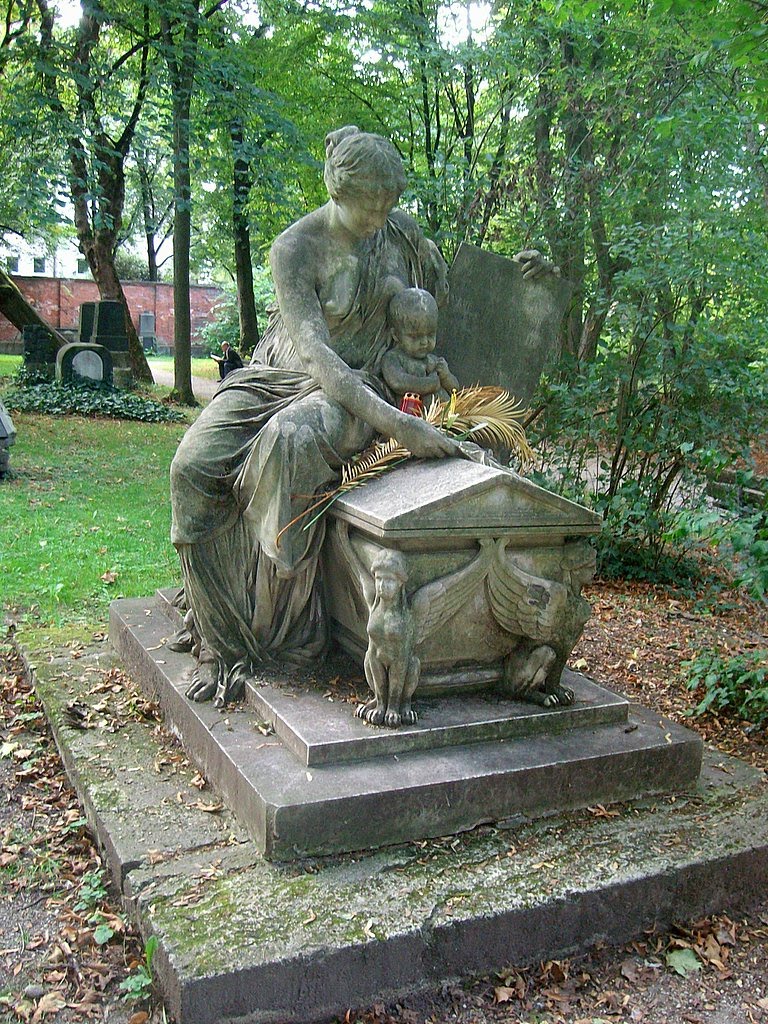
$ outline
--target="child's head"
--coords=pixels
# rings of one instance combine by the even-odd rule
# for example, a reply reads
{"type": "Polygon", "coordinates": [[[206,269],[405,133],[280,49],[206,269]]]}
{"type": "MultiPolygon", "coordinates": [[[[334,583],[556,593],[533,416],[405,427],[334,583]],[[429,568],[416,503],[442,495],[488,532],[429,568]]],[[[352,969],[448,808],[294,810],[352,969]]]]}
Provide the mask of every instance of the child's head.
{"type": "Polygon", "coordinates": [[[428,291],[417,288],[408,288],[400,291],[391,299],[388,309],[388,317],[394,339],[398,347],[411,356],[422,357],[433,351],[435,346],[438,315],[438,308],[435,299],[428,291]]]}

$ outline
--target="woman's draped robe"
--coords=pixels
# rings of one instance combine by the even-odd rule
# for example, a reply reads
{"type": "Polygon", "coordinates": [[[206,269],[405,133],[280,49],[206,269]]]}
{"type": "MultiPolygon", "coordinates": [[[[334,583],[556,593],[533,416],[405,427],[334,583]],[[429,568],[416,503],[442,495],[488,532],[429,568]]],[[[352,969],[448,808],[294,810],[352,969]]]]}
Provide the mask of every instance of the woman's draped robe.
{"type": "MultiPolygon", "coordinates": [[[[324,395],[317,382],[304,373],[278,310],[273,315],[251,365],[230,374],[182,440],[171,468],[172,540],[180,555],[186,599],[202,642],[201,660],[215,662],[220,691],[235,695],[254,664],[277,658],[299,666],[310,664],[324,652],[329,637],[318,565],[326,525],[322,517],[307,528],[303,520],[283,530],[336,482],[341,465],[372,442],[375,430],[324,395]]],[[[441,303],[446,295],[445,266],[435,247],[424,239],[412,219],[394,210],[383,229],[376,233],[367,252],[351,267],[355,280],[345,279],[342,302],[332,288],[319,298],[330,333],[330,346],[379,396],[386,394],[378,375],[381,359],[392,344],[385,317],[392,276],[408,286],[427,287],[441,303]]]]}

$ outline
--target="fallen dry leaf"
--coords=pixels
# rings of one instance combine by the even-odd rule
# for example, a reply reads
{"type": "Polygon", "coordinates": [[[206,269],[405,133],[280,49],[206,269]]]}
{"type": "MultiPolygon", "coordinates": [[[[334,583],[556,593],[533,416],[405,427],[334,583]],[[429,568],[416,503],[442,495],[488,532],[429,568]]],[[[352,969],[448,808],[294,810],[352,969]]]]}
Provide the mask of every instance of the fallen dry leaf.
{"type": "Polygon", "coordinates": [[[224,808],[224,804],[220,801],[208,803],[201,800],[199,800],[192,803],[191,806],[207,813],[216,813],[221,812],[224,808]]]}
{"type": "Polygon", "coordinates": [[[37,1004],[33,1015],[31,1019],[32,1024],[36,1024],[45,1014],[55,1014],[66,1005],[66,999],[63,993],[59,990],[52,990],[41,997],[37,1004]]]}
{"type": "Polygon", "coordinates": [[[498,1004],[508,1002],[517,997],[516,989],[505,986],[498,986],[494,988],[494,1002],[498,1004]]]}

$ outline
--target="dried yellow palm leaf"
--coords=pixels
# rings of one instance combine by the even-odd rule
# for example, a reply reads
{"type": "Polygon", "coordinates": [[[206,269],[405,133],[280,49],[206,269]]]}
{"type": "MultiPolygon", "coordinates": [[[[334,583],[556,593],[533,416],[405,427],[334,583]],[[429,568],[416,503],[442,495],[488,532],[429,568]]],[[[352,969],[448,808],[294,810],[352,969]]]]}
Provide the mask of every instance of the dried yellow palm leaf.
{"type": "Polygon", "coordinates": [[[507,447],[516,453],[523,467],[533,462],[533,453],[527,441],[521,421],[527,412],[527,408],[502,388],[477,386],[454,392],[447,402],[434,397],[426,415],[427,420],[452,436],[467,437],[481,446],[496,447],[507,447]]]}
{"type": "MultiPolygon", "coordinates": [[[[527,442],[521,421],[527,409],[502,388],[477,386],[453,392],[447,402],[434,397],[425,416],[427,421],[450,436],[459,439],[470,439],[481,446],[506,447],[515,452],[524,467],[533,460],[533,453],[527,442]]],[[[412,457],[411,452],[393,438],[376,442],[342,467],[341,482],[337,488],[320,496],[318,500],[281,530],[277,539],[278,546],[283,533],[297,522],[314,512],[317,513],[303,526],[306,530],[345,492],[379,476],[384,472],[412,457]]]]}
{"type": "Polygon", "coordinates": [[[353,459],[342,466],[342,480],[339,490],[344,491],[360,484],[402,461],[411,457],[411,453],[393,438],[384,441],[376,442],[353,459]]]}

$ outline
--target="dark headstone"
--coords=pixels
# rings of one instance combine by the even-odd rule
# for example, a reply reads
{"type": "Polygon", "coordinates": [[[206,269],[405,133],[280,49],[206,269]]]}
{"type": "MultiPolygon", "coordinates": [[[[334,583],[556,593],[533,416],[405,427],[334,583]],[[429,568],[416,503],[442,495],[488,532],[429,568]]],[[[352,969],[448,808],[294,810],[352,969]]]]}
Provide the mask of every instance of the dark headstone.
{"type": "Polygon", "coordinates": [[[56,346],[54,338],[50,331],[41,325],[26,325],[23,329],[23,347],[25,363],[37,365],[54,364],[56,357],[56,346]]]}
{"type": "Polygon", "coordinates": [[[101,300],[96,304],[95,316],[91,341],[95,344],[102,345],[114,352],[128,352],[128,339],[125,321],[125,311],[122,303],[112,300],[101,300]]]}
{"type": "Polygon", "coordinates": [[[113,365],[112,354],[105,346],[93,344],[74,343],[65,346],[58,352],[56,364],[56,378],[64,382],[82,380],[87,380],[98,383],[113,384],[113,365]]]}
{"type": "Polygon", "coordinates": [[[96,302],[85,302],[80,305],[78,340],[82,343],[90,342],[92,338],[95,320],[96,302]]]}
{"type": "Polygon", "coordinates": [[[571,285],[552,274],[545,273],[532,280],[523,280],[521,267],[511,259],[462,243],[449,273],[450,294],[447,306],[441,310],[438,328],[438,349],[464,386],[476,384],[503,386],[523,403],[527,403],[536,387],[546,359],[554,350],[559,327],[570,297],[571,285]]]}

